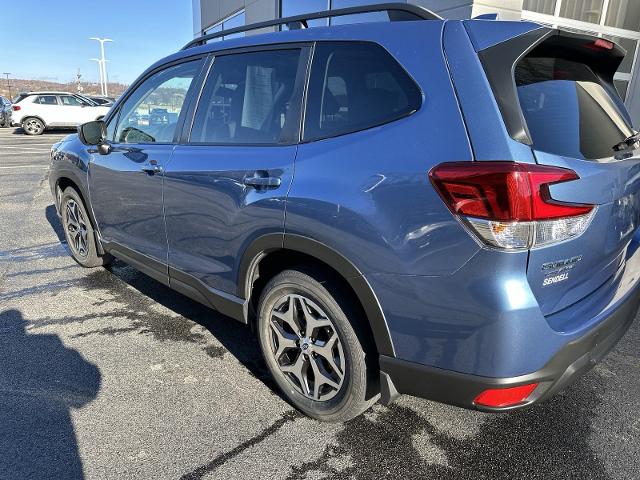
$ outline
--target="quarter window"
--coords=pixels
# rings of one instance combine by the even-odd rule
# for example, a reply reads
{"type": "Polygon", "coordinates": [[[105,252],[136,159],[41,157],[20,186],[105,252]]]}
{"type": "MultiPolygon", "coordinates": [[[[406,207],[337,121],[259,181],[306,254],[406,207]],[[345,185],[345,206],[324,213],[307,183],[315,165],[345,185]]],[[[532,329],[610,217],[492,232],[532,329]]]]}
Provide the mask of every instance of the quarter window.
{"type": "Polygon", "coordinates": [[[216,57],[205,85],[195,116],[191,137],[192,143],[236,144],[273,144],[282,143],[281,135],[288,122],[298,121],[298,108],[292,108],[300,52],[298,48],[227,55],[216,57]]]}
{"type": "Polygon", "coordinates": [[[66,96],[60,96],[61,103],[65,106],[76,106],[89,105],[87,104],[86,104],[76,97],[68,95],[64,95],[66,96]]]}
{"type": "MultiPolygon", "coordinates": [[[[143,82],[127,99],[122,106],[115,131],[115,143],[172,143],[176,130],[179,116],[190,87],[194,78],[199,70],[202,62],[198,60],[180,64],[154,74],[143,82]]],[[[113,131],[110,124],[108,131],[113,131]]]]}
{"type": "Polygon", "coordinates": [[[317,44],[311,73],[304,130],[304,140],[310,141],[344,134],[366,129],[393,121],[408,115],[419,109],[422,101],[422,94],[416,84],[391,56],[380,45],[361,43],[326,42],[317,44]]]}

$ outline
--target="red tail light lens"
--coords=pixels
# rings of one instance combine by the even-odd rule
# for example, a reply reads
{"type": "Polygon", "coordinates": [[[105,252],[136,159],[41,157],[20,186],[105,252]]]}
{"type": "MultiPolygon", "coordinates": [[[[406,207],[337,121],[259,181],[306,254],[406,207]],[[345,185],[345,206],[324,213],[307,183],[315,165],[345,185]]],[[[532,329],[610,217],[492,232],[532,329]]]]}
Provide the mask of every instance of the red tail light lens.
{"type": "Polygon", "coordinates": [[[559,202],[551,198],[549,185],[579,179],[575,172],[562,168],[512,162],[454,162],[440,164],[429,172],[431,182],[449,208],[475,235],[483,243],[491,247],[508,250],[522,250],[549,245],[579,236],[588,228],[596,210],[595,205],[589,205],[559,202]]]}
{"type": "Polygon", "coordinates": [[[506,222],[542,220],[584,215],[593,209],[592,205],[561,203],[551,199],[549,185],[575,180],[579,178],[575,172],[562,168],[510,162],[454,162],[437,165],[429,174],[431,181],[447,205],[454,214],[477,218],[506,222]]]}
{"type": "Polygon", "coordinates": [[[584,45],[585,48],[596,51],[603,50],[612,50],[615,45],[613,42],[603,39],[598,39],[593,42],[588,43],[584,45]]]}
{"type": "Polygon", "coordinates": [[[537,387],[539,383],[535,383],[516,387],[499,389],[492,389],[486,390],[476,397],[474,404],[487,407],[498,408],[504,408],[524,403],[537,387]]]}
{"type": "Polygon", "coordinates": [[[18,111],[22,108],[18,105],[13,105],[12,107],[13,111],[18,111]]]}

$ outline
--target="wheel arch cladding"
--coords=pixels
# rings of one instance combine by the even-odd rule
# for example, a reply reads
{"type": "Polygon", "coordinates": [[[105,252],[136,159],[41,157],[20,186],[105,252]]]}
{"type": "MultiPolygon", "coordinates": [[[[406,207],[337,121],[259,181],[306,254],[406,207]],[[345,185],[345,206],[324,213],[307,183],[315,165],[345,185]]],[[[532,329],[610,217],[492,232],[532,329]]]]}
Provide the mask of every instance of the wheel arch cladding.
{"type": "Polygon", "coordinates": [[[297,235],[267,234],[255,239],[245,251],[238,268],[237,296],[256,303],[260,292],[259,288],[254,291],[254,285],[259,278],[259,267],[273,261],[283,260],[272,272],[271,276],[291,267],[303,265],[326,267],[334,272],[349,289],[359,304],[366,318],[377,352],[382,355],[396,356],[384,314],[376,296],[367,280],[351,262],[337,251],[311,238],[297,235]]]}

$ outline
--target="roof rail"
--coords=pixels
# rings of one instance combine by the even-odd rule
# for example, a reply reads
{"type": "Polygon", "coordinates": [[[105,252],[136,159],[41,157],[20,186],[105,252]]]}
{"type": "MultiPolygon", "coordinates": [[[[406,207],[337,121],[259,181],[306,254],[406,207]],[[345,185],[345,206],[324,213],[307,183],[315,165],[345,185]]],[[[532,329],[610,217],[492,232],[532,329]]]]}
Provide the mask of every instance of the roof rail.
{"type": "Polygon", "coordinates": [[[400,3],[385,3],[372,5],[352,7],[305,14],[261,22],[251,24],[200,36],[186,44],[182,49],[183,50],[206,43],[209,40],[237,33],[264,28],[282,25],[287,25],[291,29],[307,28],[309,20],[366,13],[383,12],[387,12],[391,21],[432,20],[438,20],[443,18],[426,8],[415,5],[400,3]]]}

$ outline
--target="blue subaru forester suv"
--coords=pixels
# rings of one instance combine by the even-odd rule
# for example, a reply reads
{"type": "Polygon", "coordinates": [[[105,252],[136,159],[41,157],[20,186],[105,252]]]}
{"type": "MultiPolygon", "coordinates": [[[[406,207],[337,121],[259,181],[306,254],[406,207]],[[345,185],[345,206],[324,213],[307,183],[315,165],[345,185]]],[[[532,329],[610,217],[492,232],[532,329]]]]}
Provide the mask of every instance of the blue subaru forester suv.
{"type": "Polygon", "coordinates": [[[93,268],[119,258],[166,285],[254,328],[270,372],[287,399],[304,413],[321,420],[340,421],[355,417],[378,399],[387,404],[403,393],[487,412],[517,409],[549,398],[601,359],[627,331],[638,310],[640,271],[640,163],[639,138],[612,79],[626,52],[608,40],[556,30],[533,23],[484,20],[446,21],[424,9],[406,4],[386,4],[318,13],[255,24],[196,39],[179,52],[153,65],[128,89],[102,121],[88,123],[53,147],[50,182],[71,254],[80,265],[93,268]],[[306,29],[308,20],[362,14],[387,16],[385,21],[347,24],[306,29]],[[282,31],[237,37],[240,32],[279,26],[282,31]]]}

